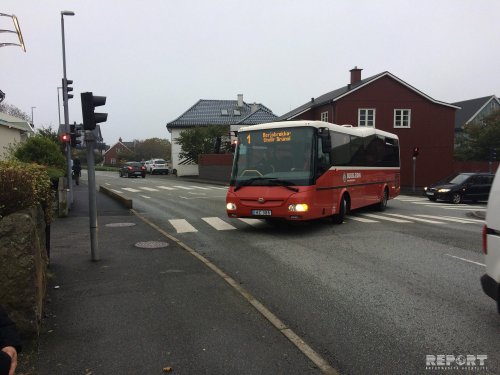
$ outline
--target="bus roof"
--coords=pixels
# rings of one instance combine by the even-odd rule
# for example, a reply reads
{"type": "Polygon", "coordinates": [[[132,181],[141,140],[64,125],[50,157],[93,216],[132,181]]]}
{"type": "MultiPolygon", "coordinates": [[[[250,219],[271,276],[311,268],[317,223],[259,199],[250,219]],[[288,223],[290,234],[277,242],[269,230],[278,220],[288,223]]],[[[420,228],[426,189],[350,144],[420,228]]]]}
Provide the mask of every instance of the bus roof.
{"type": "Polygon", "coordinates": [[[364,137],[374,134],[382,135],[386,137],[398,139],[398,135],[370,127],[354,127],[350,125],[341,125],[329,123],[321,121],[313,121],[301,120],[299,121],[286,121],[266,123],[242,127],[237,131],[239,132],[261,130],[266,130],[279,128],[300,127],[308,127],[323,128],[325,127],[333,131],[364,137]]]}

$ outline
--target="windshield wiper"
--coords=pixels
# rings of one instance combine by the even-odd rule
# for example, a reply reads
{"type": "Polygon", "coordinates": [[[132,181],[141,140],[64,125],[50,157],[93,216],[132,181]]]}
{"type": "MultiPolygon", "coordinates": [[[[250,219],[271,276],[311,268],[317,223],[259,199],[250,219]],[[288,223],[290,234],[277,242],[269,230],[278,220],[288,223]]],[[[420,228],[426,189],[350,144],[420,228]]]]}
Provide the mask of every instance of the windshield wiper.
{"type": "Polygon", "coordinates": [[[299,192],[299,189],[289,186],[295,184],[291,181],[281,180],[274,177],[255,177],[247,180],[244,180],[239,183],[236,184],[234,191],[240,190],[239,189],[243,186],[247,186],[251,185],[256,181],[265,181],[269,182],[269,185],[261,185],[264,186],[282,186],[286,188],[295,192],[299,192]]]}

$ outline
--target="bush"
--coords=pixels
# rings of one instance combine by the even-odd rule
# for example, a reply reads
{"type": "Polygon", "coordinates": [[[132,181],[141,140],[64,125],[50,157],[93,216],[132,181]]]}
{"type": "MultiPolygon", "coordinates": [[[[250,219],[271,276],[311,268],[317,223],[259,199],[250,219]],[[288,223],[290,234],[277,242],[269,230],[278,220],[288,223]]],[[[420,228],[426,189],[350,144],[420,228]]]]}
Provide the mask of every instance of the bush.
{"type": "Polygon", "coordinates": [[[45,221],[50,224],[53,215],[52,208],[52,203],[54,199],[54,195],[48,172],[47,167],[36,164],[30,164],[12,160],[10,161],[0,161],[0,186],[2,187],[0,191],[0,219],[3,217],[20,210],[36,206],[40,204],[45,214],[45,221]]]}
{"type": "Polygon", "coordinates": [[[66,163],[64,155],[61,153],[60,146],[53,140],[42,135],[36,135],[29,138],[18,146],[12,155],[19,160],[26,163],[35,163],[52,167],[64,171],[66,163]]]}

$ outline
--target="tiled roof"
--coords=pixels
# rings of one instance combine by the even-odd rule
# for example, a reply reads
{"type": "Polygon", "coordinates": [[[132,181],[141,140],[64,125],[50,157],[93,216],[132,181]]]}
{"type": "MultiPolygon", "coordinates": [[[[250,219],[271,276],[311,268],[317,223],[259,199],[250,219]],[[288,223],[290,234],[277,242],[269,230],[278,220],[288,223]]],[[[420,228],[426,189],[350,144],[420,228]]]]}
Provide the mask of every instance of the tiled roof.
{"type": "Polygon", "coordinates": [[[453,103],[453,104],[462,108],[456,112],[455,121],[455,130],[460,130],[466,124],[473,119],[473,118],[486,104],[492,100],[498,100],[494,94],[489,96],[467,100],[453,103]]]}
{"type": "Polygon", "coordinates": [[[258,108],[254,108],[254,112],[252,114],[252,106],[244,102],[242,107],[238,107],[238,100],[207,100],[201,99],[180,116],[167,124],[167,129],[178,128],[186,128],[196,126],[218,125],[253,124],[262,123],[261,120],[265,122],[274,121],[277,117],[270,109],[261,104],[253,104],[258,108]]]}
{"type": "Polygon", "coordinates": [[[415,88],[387,71],[386,71],[364,79],[354,84],[349,84],[320,96],[316,98],[312,98],[310,101],[279,117],[278,120],[287,120],[292,119],[298,115],[311,109],[339,99],[382,77],[389,76],[405,86],[435,103],[442,105],[454,107],[453,105],[435,100],[415,88]]]}
{"type": "Polygon", "coordinates": [[[31,126],[27,121],[20,118],[15,117],[2,112],[0,112],[0,126],[6,126],[12,128],[17,129],[21,131],[32,133],[34,132],[31,126]]]}

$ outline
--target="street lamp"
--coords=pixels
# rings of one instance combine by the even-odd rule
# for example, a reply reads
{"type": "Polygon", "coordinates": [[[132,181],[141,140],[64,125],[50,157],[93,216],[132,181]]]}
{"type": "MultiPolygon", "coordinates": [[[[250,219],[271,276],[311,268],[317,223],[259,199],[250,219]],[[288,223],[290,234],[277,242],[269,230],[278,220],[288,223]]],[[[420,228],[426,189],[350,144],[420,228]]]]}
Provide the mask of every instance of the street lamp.
{"type": "Polygon", "coordinates": [[[31,123],[34,128],[33,110],[33,109],[37,108],[36,106],[32,106],[31,109],[31,123]]]}
{"type": "Polygon", "coordinates": [[[13,20],[15,31],[13,30],[4,30],[0,29],[0,33],[4,32],[7,33],[12,33],[17,34],[20,43],[19,44],[15,43],[0,43],[0,47],[9,46],[19,46],[24,50],[22,51],[26,52],[24,41],[22,35],[17,17],[14,15],[10,15],[2,13],[0,13],[0,16],[9,17],[13,20]]]}
{"type": "MultiPolygon", "coordinates": [[[[70,11],[61,11],[61,22],[62,44],[63,70],[63,82],[67,82],[66,68],[65,45],[64,20],[64,16],[74,16],[74,12],[70,11]]],[[[73,201],[72,182],[71,150],[69,141],[66,145],[67,171],[68,184],[69,194],[69,206],[70,208],[73,201]]],[[[65,131],[68,135],[70,131],[69,124],[68,97],[67,90],[63,90],[63,97],[64,117],[65,131]]]]}

